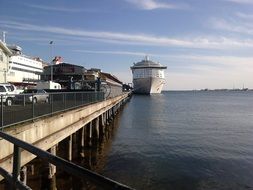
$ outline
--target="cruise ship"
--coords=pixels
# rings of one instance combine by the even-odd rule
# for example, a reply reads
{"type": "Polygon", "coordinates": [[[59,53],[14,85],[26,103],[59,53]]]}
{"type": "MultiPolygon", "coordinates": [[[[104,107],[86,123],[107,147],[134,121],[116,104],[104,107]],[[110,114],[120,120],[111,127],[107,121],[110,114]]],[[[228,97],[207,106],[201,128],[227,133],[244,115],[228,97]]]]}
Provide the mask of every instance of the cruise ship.
{"type": "Polygon", "coordinates": [[[40,75],[42,74],[43,70],[43,61],[38,58],[33,58],[22,54],[22,49],[20,46],[14,45],[7,45],[7,47],[11,50],[12,54],[9,61],[9,69],[7,73],[7,79],[8,81],[17,85],[27,84],[31,84],[35,83],[40,80],[40,75]]]}
{"type": "Polygon", "coordinates": [[[168,68],[167,67],[149,60],[148,56],[146,56],[145,59],[139,62],[134,64],[131,68],[133,76],[133,89],[134,93],[139,94],[154,94],[161,93],[162,90],[165,83],[165,81],[164,70],[168,68]]]}

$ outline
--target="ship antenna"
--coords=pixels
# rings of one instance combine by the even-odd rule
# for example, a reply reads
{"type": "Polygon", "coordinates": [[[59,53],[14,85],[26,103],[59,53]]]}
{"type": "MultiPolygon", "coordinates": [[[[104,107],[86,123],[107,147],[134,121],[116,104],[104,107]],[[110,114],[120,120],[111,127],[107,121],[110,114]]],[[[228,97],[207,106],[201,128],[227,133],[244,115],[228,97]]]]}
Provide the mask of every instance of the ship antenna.
{"type": "Polygon", "coordinates": [[[4,31],[2,32],[3,40],[4,44],[6,41],[6,35],[4,35],[8,32],[4,31]]]}

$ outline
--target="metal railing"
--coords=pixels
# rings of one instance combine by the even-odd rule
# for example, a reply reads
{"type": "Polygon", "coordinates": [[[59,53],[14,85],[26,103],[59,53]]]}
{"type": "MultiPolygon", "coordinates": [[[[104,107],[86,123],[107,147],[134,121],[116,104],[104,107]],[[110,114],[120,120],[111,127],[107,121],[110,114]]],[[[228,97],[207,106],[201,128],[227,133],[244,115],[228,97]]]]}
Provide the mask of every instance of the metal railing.
{"type": "Polygon", "coordinates": [[[38,157],[48,161],[50,163],[60,168],[64,171],[70,174],[80,178],[84,178],[103,189],[122,189],[129,190],[133,189],[129,187],[113,180],[91,171],[75,164],[63,159],[48,152],[40,149],[24,141],[22,141],[12,136],[0,131],[0,137],[8,141],[13,144],[14,144],[13,173],[12,175],[0,167],[0,175],[3,175],[11,185],[13,189],[22,189],[26,190],[31,189],[25,185],[21,182],[20,182],[18,178],[21,167],[21,149],[25,150],[37,156],[38,157]]]}
{"type": "Polygon", "coordinates": [[[11,97],[12,105],[7,107],[5,100],[7,99],[4,94],[0,96],[0,130],[11,125],[17,124],[22,122],[31,121],[40,117],[54,114],[55,113],[68,110],[82,106],[101,101],[105,100],[104,92],[93,92],[82,91],[80,92],[68,92],[37,94],[19,94],[11,97]]]}

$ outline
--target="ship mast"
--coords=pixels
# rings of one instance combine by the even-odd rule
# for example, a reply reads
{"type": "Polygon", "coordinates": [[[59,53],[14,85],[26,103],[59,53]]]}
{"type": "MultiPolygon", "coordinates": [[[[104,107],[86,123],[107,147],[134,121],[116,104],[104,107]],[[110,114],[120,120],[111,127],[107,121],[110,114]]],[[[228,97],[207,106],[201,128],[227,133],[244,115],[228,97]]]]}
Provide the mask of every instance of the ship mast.
{"type": "Polygon", "coordinates": [[[4,44],[6,41],[6,35],[4,35],[8,32],[4,31],[2,32],[3,42],[4,44]]]}

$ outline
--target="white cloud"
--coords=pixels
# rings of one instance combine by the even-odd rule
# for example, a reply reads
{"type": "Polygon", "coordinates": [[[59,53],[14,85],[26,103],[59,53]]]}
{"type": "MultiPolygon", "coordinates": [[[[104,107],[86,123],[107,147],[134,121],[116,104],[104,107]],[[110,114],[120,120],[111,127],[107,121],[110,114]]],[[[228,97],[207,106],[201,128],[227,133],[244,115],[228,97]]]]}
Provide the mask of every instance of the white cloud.
{"type": "Polygon", "coordinates": [[[249,70],[242,69],[238,70],[234,70],[230,69],[232,70],[212,70],[195,73],[191,73],[187,72],[181,73],[172,72],[168,71],[166,74],[166,80],[165,89],[182,90],[204,89],[205,88],[211,89],[234,88],[240,88],[244,87],[253,89],[252,80],[252,75],[253,69],[249,70]]]}
{"type": "Polygon", "coordinates": [[[92,8],[86,9],[88,8],[76,8],[68,6],[62,6],[58,4],[59,5],[53,5],[49,6],[37,4],[30,4],[24,3],[25,6],[35,9],[44,11],[53,12],[61,12],[70,13],[87,12],[104,12],[104,10],[90,9],[92,8]]]}
{"type": "Polygon", "coordinates": [[[167,80],[165,87],[165,89],[169,89],[180,90],[185,89],[190,90],[194,87],[196,89],[200,89],[207,88],[211,89],[222,88],[232,88],[233,86],[237,88],[242,88],[243,84],[246,87],[253,89],[253,80],[252,76],[253,70],[253,57],[247,57],[225,56],[216,56],[190,55],[179,55],[173,58],[168,58],[168,62],[174,60],[180,59],[181,60],[188,61],[189,65],[185,65],[183,70],[181,65],[178,71],[169,66],[166,72],[167,80]]]}
{"type": "Polygon", "coordinates": [[[105,54],[124,55],[128,55],[139,56],[143,57],[146,55],[148,55],[152,57],[160,58],[164,58],[169,62],[176,60],[177,61],[181,60],[189,62],[195,62],[194,66],[191,66],[191,69],[199,70],[217,67],[225,67],[223,66],[230,67],[253,67],[253,57],[248,57],[228,56],[220,56],[200,55],[183,55],[181,54],[177,55],[159,54],[147,52],[143,52],[123,51],[106,51],[86,50],[73,50],[73,51],[82,53],[101,54],[105,54]],[[200,64],[207,64],[208,62],[208,66],[204,65],[204,66],[200,64]]]}
{"type": "Polygon", "coordinates": [[[236,3],[241,4],[253,4],[253,1],[251,0],[225,0],[227,1],[236,3]]]}
{"type": "Polygon", "coordinates": [[[146,54],[147,53],[139,52],[123,51],[99,51],[83,50],[74,50],[72,51],[83,53],[99,54],[106,54],[121,55],[127,55],[140,56],[144,57],[146,54]]]}
{"type": "Polygon", "coordinates": [[[46,6],[42,5],[28,4],[24,4],[29,7],[43,10],[48,11],[52,11],[67,12],[81,12],[84,10],[80,9],[76,9],[67,7],[66,9],[66,7],[62,7],[58,5],[59,6],[46,6]]]}
{"type": "Polygon", "coordinates": [[[211,26],[214,28],[227,31],[235,32],[244,34],[253,35],[253,27],[251,23],[243,22],[245,23],[234,20],[232,20],[228,21],[224,19],[212,18],[210,22],[211,26]]]}
{"type": "MultiPolygon", "coordinates": [[[[235,67],[252,67],[253,69],[253,57],[247,57],[229,56],[219,56],[201,55],[178,55],[173,57],[175,58],[189,60],[194,61],[198,61],[203,63],[215,63],[215,64],[220,66],[235,67]]],[[[199,67],[198,65],[196,68],[199,67]]],[[[210,64],[208,65],[211,66],[210,64]]]]}
{"type": "Polygon", "coordinates": [[[253,14],[246,14],[241,12],[237,12],[236,15],[241,18],[249,20],[253,20],[253,14]]]}
{"type": "MultiPolygon", "coordinates": [[[[124,44],[128,44],[130,43],[138,45],[159,46],[177,47],[192,48],[204,48],[209,49],[211,48],[216,49],[239,48],[245,48],[253,47],[253,40],[241,40],[233,39],[222,37],[216,37],[211,38],[205,37],[201,37],[191,38],[187,39],[186,37],[182,39],[178,38],[171,38],[163,36],[159,36],[143,34],[139,34],[123,33],[107,31],[90,31],[71,28],[72,29],[52,26],[35,25],[26,23],[22,23],[13,21],[6,21],[0,20],[0,23],[2,27],[11,29],[27,31],[42,33],[47,33],[47,35],[55,34],[65,36],[79,37],[85,39],[107,42],[109,43],[111,42],[124,44]]],[[[216,20],[216,27],[223,27],[216,20]]],[[[231,29],[228,25],[226,29],[231,29]]]]}
{"type": "Polygon", "coordinates": [[[134,5],[140,9],[148,10],[161,9],[178,9],[185,8],[185,6],[181,5],[182,6],[175,4],[169,3],[159,2],[155,0],[125,0],[125,1],[134,5]]]}

